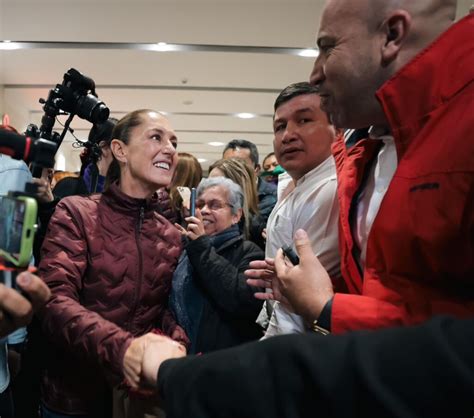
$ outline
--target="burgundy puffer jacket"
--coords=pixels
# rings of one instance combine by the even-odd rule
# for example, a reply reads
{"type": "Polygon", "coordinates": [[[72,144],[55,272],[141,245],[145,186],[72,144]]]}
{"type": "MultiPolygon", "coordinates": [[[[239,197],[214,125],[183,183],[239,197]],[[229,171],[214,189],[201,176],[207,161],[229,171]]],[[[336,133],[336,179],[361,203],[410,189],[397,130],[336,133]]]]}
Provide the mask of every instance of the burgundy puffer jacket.
{"type": "Polygon", "coordinates": [[[51,289],[53,296],[41,313],[44,333],[50,342],[42,384],[43,401],[50,409],[65,413],[92,413],[98,403],[103,403],[107,387],[123,380],[122,365],[125,352],[134,336],[141,336],[156,327],[175,339],[188,342],[184,331],[177,325],[167,307],[172,275],[181,251],[180,235],[176,228],[160,214],[156,198],[149,200],[132,198],[122,193],[115,184],[107,192],[86,197],[73,196],[63,199],[58,205],[49,225],[49,229],[43,247],[39,274],[51,289]]]}

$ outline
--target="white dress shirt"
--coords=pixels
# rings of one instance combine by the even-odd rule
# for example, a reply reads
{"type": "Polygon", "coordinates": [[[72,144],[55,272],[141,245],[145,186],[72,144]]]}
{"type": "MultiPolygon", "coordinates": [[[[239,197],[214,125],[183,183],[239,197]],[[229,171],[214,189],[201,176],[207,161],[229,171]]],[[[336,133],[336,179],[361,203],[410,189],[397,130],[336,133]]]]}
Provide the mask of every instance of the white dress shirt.
{"type": "Polygon", "coordinates": [[[375,139],[381,140],[384,144],[380,150],[376,160],[371,169],[365,187],[358,197],[357,204],[357,211],[356,224],[352,226],[354,240],[360,251],[359,265],[363,271],[365,264],[367,247],[367,243],[370,231],[383,199],[395,172],[398,164],[397,159],[397,154],[393,136],[388,134],[376,136],[372,129],[368,133],[375,139]]]}
{"type": "MultiPolygon", "coordinates": [[[[297,229],[304,229],[308,234],[313,250],[331,276],[339,273],[340,264],[338,244],[338,218],[337,185],[335,163],[331,155],[322,163],[297,181],[290,181],[282,192],[267,222],[266,256],[274,258],[278,249],[285,245],[292,245],[294,235],[297,229]]],[[[305,327],[301,317],[288,311],[278,302],[274,304],[274,308],[267,331],[264,338],[271,336],[299,332],[305,332],[305,327]]]]}

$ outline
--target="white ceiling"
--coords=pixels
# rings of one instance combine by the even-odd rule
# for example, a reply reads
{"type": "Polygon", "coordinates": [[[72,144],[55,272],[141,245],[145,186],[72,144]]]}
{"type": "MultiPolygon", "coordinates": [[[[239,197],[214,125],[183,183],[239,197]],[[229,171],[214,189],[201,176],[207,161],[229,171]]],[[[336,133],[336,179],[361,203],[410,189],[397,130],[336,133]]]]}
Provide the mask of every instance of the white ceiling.
{"type": "MultiPolygon", "coordinates": [[[[178,134],[180,151],[189,152],[202,159],[204,168],[221,156],[223,148],[207,145],[212,141],[225,143],[234,138],[244,138],[257,143],[262,158],[272,150],[272,119],[273,103],[279,91],[290,83],[307,79],[312,66],[312,59],[298,56],[292,51],[283,48],[313,48],[323,0],[29,0],[0,0],[0,40],[36,42],[25,49],[0,51],[0,113],[8,113],[14,126],[21,130],[31,123],[40,124],[42,112],[38,99],[47,97],[49,89],[62,81],[63,74],[72,66],[95,80],[99,97],[110,107],[112,116],[121,117],[126,112],[140,108],[150,108],[167,112],[178,134]],[[158,52],[139,50],[139,44],[157,42],[216,46],[207,51],[158,52]],[[268,47],[257,52],[238,52],[236,47],[268,47]],[[238,119],[235,113],[248,112],[258,115],[252,119],[238,119]],[[118,48],[110,43],[127,43],[118,48]],[[94,42],[109,43],[97,47],[94,42]]],[[[66,159],[66,168],[73,171],[79,168],[78,150],[72,147],[73,137],[68,134],[59,152],[66,159]]],[[[77,118],[71,124],[80,140],[86,138],[90,124],[77,118]]],[[[461,0],[458,15],[467,13],[472,0],[461,0]]],[[[60,130],[58,122],[54,130],[60,130]]]]}

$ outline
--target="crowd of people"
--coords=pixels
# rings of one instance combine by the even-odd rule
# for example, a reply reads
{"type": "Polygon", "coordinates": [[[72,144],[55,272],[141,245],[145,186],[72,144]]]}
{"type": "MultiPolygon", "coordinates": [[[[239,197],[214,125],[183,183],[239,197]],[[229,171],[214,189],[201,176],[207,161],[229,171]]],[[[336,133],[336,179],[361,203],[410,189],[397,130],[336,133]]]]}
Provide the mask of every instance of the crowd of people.
{"type": "Polygon", "coordinates": [[[405,417],[471,417],[474,413],[474,158],[474,12],[455,23],[456,0],[327,0],[316,40],[320,52],[308,81],[291,83],[276,97],[273,111],[274,151],[261,161],[256,145],[246,139],[231,140],[206,174],[193,154],[179,153],[178,135],[166,117],[152,109],[140,109],[92,128],[91,134],[100,147],[86,157],[79,178],[62,180],[52,189],[50,169],[34,180],[25,164],[0,154],[0,194],[23,188],[26,182],[36,183],[40,226],[32,262],[38,265],[37,273],[23,272],[17,276],[18,291],[0,284],[0,416],[97,418],[206,417],[337,417],[382,416],[405,417]],[[17,377],[13,371],[15,350],[24,359],[17,377]],[[291,245],[300,260],[291,260],[281,249],[291,245]],[[196,189],[196,201],[191,201],[190,189],[196,189]]]}

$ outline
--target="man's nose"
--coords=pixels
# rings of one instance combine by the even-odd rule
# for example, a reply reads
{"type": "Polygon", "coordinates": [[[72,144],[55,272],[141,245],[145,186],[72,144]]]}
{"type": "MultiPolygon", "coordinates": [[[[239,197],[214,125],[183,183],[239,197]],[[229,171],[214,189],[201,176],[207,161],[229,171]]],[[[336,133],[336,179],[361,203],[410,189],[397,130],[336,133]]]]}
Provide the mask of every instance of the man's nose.
{"type": "Polygon", "coordinates": [[[296,130],[297,127],[296,126],[293,122],[288,122],[286,126],[285,130],[283,134],[282,141],[285,142],[285,143],[290,141],[295,138],[296,130]]]}
{"type": "Polygon", "coordinates": [[[319,86],[322,82],[324,79],[324,74],[322,60],[319,56],[315,61],[313,67],[312,71],[310,75],[310,84],[314,85],[315,86],[319,86]]]}

